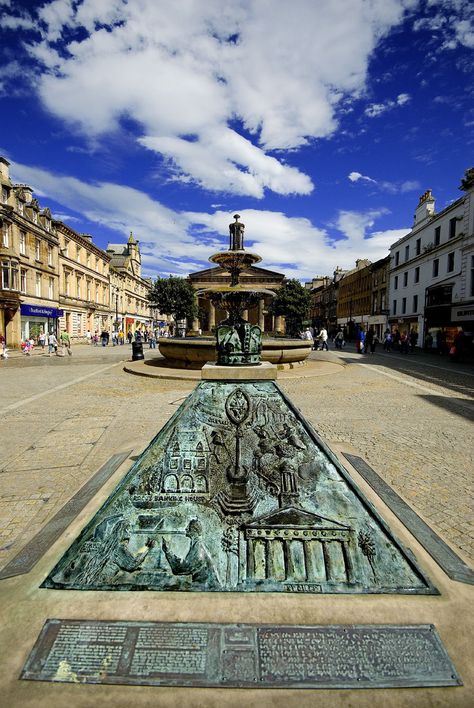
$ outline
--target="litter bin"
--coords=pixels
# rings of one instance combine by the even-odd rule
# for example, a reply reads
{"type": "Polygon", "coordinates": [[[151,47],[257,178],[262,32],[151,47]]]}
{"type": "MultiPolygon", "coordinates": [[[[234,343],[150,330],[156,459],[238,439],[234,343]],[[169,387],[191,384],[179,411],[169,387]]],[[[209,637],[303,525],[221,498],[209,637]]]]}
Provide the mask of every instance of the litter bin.
{"type": "Polygon", "coordinates": [[[132,342],[132,361],[143,360],[144,360],[143,347],[143,343],[141,342],[132,342]]]}

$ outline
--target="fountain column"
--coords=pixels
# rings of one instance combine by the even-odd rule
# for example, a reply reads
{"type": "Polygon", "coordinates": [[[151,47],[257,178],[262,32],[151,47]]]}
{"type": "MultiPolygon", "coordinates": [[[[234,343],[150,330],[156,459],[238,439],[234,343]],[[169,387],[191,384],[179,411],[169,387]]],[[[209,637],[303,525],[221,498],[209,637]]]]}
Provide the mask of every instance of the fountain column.
{"type": "Polygon", "coordinates": [[[209,330],[211,330],[216,327],[215,326],[215,308],[214,304],[210,301],[209,302],[209,330]]]}
{"type": "Polygon", "coordinates": [[[264,329],[264,298],[260,298],[259,302],[258,303],[258,324],[263,333],[264,329]]]}

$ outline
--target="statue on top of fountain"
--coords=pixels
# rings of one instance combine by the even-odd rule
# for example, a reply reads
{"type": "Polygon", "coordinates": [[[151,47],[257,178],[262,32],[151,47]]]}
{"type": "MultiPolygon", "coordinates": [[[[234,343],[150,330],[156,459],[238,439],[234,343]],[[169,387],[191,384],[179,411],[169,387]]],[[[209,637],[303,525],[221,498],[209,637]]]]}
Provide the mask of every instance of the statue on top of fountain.
{"type": "Polygon", "coordinates": [[[235,221],[236,222],[229,225],[230,239],[229,250],[234,251],[239,251],[244,250],[244,235],[245,225],[239,221],[240,215],[235,213],[234,217],[235,221]]]}

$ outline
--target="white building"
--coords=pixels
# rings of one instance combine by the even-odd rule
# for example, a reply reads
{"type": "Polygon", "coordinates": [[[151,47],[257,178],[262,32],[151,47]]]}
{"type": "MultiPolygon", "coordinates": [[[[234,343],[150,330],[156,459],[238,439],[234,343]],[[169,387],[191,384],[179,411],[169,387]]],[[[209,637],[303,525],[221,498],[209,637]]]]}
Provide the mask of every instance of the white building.
{"type": "Polygon", "coordinates": [[[442,337],[449,345],[462,328],[466,333],[474,332],[474,236],[473,232],[474,216],[474,168],[466,171],[461,187],[465,194],[437,214],[435,210],[435,201],[430,189],[420,197],[412,230],[390,247],[390,273],[389,296],[390,313],[389,322],[392,328],[401,332],[416,331],[418,335],[418,345],[422,346],[427,335],[432,335],[435,347],[442,337]]]}

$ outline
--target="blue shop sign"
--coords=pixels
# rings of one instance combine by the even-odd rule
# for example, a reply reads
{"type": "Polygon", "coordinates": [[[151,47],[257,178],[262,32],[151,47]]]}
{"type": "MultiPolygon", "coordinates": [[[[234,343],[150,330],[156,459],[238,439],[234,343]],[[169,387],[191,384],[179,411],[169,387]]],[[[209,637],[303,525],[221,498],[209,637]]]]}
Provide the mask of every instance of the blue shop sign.
{"type": "Polygon", "coordinates": [[[38,305],[34,305],[22,304],[20,307],[21,315],[41,317],[56,318],[62,317],[64,313],[63,309],[51,308],[38,305]]]}

